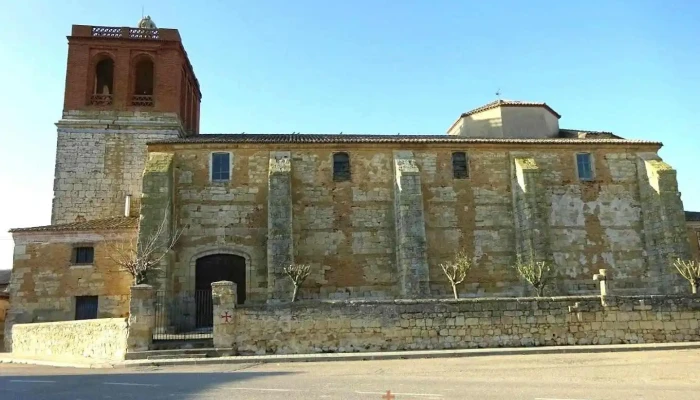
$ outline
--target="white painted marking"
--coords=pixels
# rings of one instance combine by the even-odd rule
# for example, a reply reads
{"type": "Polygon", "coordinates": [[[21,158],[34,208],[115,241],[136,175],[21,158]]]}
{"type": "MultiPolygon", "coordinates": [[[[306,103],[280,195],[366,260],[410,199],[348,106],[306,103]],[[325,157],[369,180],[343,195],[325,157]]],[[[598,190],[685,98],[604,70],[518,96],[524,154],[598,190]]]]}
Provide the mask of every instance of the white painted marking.
{"type": "Polygon", "coordinates": [[[263,388],[254,388],[238,387],[230,388],[230,389],[237,390],[248,390],[265,391],[286,392],[291,392],[293,391],[298,392],[301,390],[283,389],[263,388]]]}
{"type": "Polygon", "coordinates": [[[11,380],[8,382],[15,383],[56,383],[56,381],[42,380],[11,380]]]}
{"type": "Polygon", "coordinates": [[[111,385],[130,386],[139,386],[156,387],[161,385],[155,384],[144,384],[136,383],[116,382],[103,382],[104,385],[111,385]]]}
{"type": "Polygon", "coordinates": [[[578,399],[560,398],[535,398],[535,400],[588,400],[586,399],[578,399]]]}
{"type": "MultiPolygon", "coordinates": [[[[443,397],[443,395],[439,394],[416,393],[407,393],[391,392],[392,395],[410,396],[423,397],[443,397]]],[[[371,394],[376,395],[374,394],[384,395],[387,393],[385,392],[371,392],[355,391],[355,393],[360,394],[371,394]]]]}

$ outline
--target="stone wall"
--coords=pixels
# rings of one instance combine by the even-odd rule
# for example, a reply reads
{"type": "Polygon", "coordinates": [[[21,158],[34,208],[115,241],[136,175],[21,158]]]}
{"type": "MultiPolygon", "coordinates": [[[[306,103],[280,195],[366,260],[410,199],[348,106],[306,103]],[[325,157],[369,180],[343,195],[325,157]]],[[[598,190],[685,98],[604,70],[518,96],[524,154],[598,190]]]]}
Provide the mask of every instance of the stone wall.
{"type": "MultiPolygon", "coordinates": [[[[194,290],[196,258],[221,252],[245,257],[247,263],[245,291],[248,301],[262,301],[275,296],[279,274],[280,248],[281,234],[290,236],[286,219],[284,233],[270,223],[270,215],[277,216],[291,204],[291,246],[284,245],[285,252],[291,251],[296,262],[311,264],[312,271],[301,292],[302,299],[398,298],[407,296],[401,274],[410,270],[417,285],[428,283],[429,296],[448,296],[452,292],[439,266],[462,249],[473,255],[475,263],[459,293],[463,297],[521,296],[530,293],[511,268],[517,253],[532,247],[537,258],[553,261],[558,277],[553,295],[580,295],[597,293],[590,276],[600,269],[608,269],[620,294],[644,294],[660,290],[660,277],[645,278],[654,267],[658,272],[667,266],[662,259],[644,257],[655,241],[646,234],[647,226],[656,226],[670,210],[683,210],[676,190],[666,184],[664,195],[651,196],[658,206],[642,207],[647,198],[640,195],[639,159],[657,151],[657,145],[629,144],[624,146],[601,143],[583,146],[569,143],[521,146],[498,144],[403,144],[399,150],[394,144],[362,144],[284,145],[289,158],[291,191],[280,189],[281,178],[271,175],[270,156],[281,152],[278,145],[252,144],[190,144],[150,144],[150,152],[174,153],[175,214],[179,226],[189,226],[175,250],[176,258],[172,281],[174,290],[194,290]],[[232,153],[232,174],[230,182],[210,182],[209,157],[214,150],[232,153]],[[333,153],[342,151],[350,155],[351,180],[338,182],[333,180],[333,153]],[[583,151],[592,154],[594,180],[582,181],[577,178],[576,154],[583,151]],[[469,179],[454,179],[451,160],[453,151],[466,151],[469,161],[469,179]],[[411,254],[424,239],[426,251],[411,254]],[[421,188],[411,195],[397,188],[421,188]],[[427,266],[427,278],[421,275],[427,266]],[[279,260],[269,259],[271,253],[279,260]]],[[[676,228],[664,240],[686,241],[676,228]]],[[[667,250],[682,250],[680,244],[667,250]]]]}
{"type": "Polygon", "coordinates": [[[75,296],[98,296],[98,318],[124,317],[128,315],[130,275],[122,270],[108,255],[115,247],[124,246],[128,247],[137,233],[132,230],[84,232],[17,232],[13,234],[15,242],[13,270],[9,287],[11,306],[6,318],[6,342],[11,341],[10,328],[12,324],[74,320],[75,316],[75,296]],[[89,265],[73,265],[72,260],[73,247],[81,244],[94,246],[94,263],[89,265]]]}
{"type": "Polygon", "coordinates": [[[99,360],[123,360],[125,356],[127,339],[127,323],[125,318],[111,318],[105,319],[27,324],[15,324],[12,328],[12,334],[13,338],[12,351],[14,355],[30,357],[49,357],[53,358],[70,357],[82,357],[99,360]]]}
{"type": "Polygon", "coordinates": [[[4,351],[4,332],[6,315],[9,308],[9,299],[0,295],[0,352],[4,351]]]}
{"type": "Polygon", "coordinates": [[[690,245],[690,253],[692,259],[700,261],[700,221],[697,222],[689,223],[687,229],[688,234],[688,238],[690,245]]]}
{"type": "Polygon", "coordinates": [[[357,352],[368,351],[497,347],[673,342],[700,340],[700,298],[660,296],[634,297],[606,297],[606,306],[601,305],[600,297],[585,297],[437,300],[427,300],[304,302],[279,305],[245,306],[230,310],[234,315],[232,326],[228,326],[225,333],[229,343],[218,343],[223,346],[232,345],[241,354],[273,354],[323,352],[357,352]]]}
{"type": "Polygon", "coordinates": [[[113,217],[123,215],[126,194],[132,195],[132,209],[135,216],[138,212],[141,190],[141,180],[147,154],[146,142],[160,139],[177,137],[181,127],[177,116],[164,113],[96,111],[67,111],[58,125],[58,131],[52,214],[52,224],[58,224],[75,222],[79,218],[89,220],[113,217]]]}

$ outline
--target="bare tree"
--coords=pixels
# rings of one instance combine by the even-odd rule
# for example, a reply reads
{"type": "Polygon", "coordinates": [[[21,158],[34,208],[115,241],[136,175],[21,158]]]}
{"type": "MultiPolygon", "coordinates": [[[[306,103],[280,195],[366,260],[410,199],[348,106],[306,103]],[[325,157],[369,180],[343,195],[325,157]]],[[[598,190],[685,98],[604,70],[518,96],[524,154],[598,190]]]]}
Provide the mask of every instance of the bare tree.
{"type": "Polygon", "coordinates": [[[692,260],[685,260],[678,258],[673,262],[673,265],[681,276],[687,280],[690,284],[692,294],[698,294],[698,288],[700,285],[700,261],[692,260]]]}
{"type": "Polygon", "coordinates": [[[143,237],[139,235],[129,241],[114,241],[109,244],[108,257],[119,266],[121,270],[128,272],[132,278],[133,284],[140,284],[145,282],[148,274],[159,269],[158,266],[160,262],[176,244],[182,234],[183,230],[179,229],[174,230],[169,237],[165,237],[168,224],[168,217],[169,207],[165,209],[163,218],[156,231],[150,235],[143,237]]]}
{"type": "Polygon", "coordinates": [[[308,276],[310,272],[310,265],[306,264],[297,264],[293,263],[283,268],[284,272],[288,275],[293,282],[294,288],[291,301],[294,302],[297,300],[298,289],[299,289],[308,276]]]}
{"type": "Polygon", "coordinates": [[[519,255],[518,253],[514,267],[521,278],[525,280],[535,289],[537,297],[541,297],[544,295],[545,289],[548,286],[554,281],[554,274],[550,264],[545,261],[536,261],[532,253],[528,260],[524,261],[520,253],[519,255]]]}
{"type": "Polygon", "coordinates": [[[452,287],[454,298],[458,300],[459,296],[457,290],[457,285],[461,284],[465,279],[468,272],[472,266],[470,259],[465,251],[460,251],[455,257],[454,259],[446,263],[440,264],[440,266],[448,279],[452,287]]]}

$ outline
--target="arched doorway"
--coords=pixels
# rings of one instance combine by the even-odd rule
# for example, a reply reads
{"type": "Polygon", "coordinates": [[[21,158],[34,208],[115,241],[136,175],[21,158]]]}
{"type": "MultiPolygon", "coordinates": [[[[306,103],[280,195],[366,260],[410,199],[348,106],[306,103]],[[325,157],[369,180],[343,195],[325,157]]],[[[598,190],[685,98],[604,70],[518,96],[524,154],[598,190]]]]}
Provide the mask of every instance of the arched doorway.
{"type": "Polygon", "coordinates": [[[246,261],[244,257],[231,254],[215,254],[202,257],[196,260],[195,271],[195,288],[198,298],[196,302],[197,305],[196,316],[197,327],[209,327],[213,326],[213,314],[211,296],[211,283],[219,281],[231,281],[237,284],[237,304],[244,304],[246,296],[246,261]]]}

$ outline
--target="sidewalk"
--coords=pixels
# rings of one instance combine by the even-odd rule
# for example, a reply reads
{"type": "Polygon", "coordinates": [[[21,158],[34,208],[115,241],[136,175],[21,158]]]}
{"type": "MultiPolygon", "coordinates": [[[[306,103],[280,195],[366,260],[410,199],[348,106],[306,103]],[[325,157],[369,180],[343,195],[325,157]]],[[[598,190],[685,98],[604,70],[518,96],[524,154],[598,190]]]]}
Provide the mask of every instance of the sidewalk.
{"type": "Polygon", "coordinates": [[[10,354],[0,353],[0,364],[9,363],[78,368],[129,368],[153,366],[210,365],[223,364],[249,364],[295,362],[361,361],[366,360],[381,360],[468,357],[508,355],[528,355],[621,352],[644,351],[680,350],[700,349],[700,342],[681,342],[677,343],[664,343],[609,345],[558,346],[536,347],[435,350],[382,352],[305,354],[291,355],[232,356],[205,358],[161,359],[155,360],[134,360],[114,362],[76,358],[46,359],[17,357],[10,354]]]}

